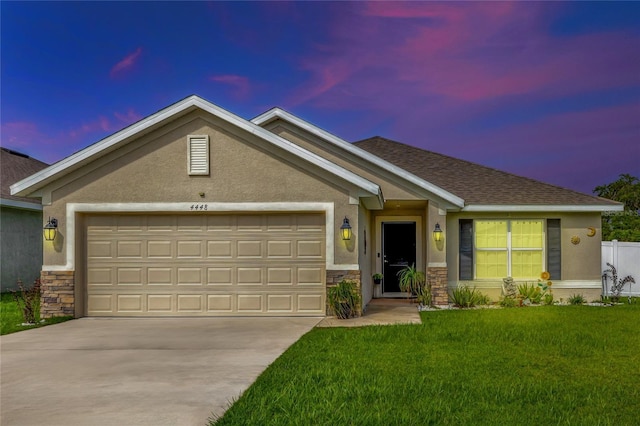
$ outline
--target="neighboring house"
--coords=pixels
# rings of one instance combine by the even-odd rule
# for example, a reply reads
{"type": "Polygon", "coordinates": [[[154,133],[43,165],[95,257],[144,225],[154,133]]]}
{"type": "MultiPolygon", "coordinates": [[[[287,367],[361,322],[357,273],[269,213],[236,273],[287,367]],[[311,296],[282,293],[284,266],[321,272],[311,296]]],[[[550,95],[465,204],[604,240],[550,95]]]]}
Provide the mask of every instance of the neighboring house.
{"type": "Polygon", "coordinates": [[[0,275],[0,282],[2,291],[17,289],[17,283],[19,279],[27,286],[31,286],[35,279],[39,278],[42,265],[42,231],[43,227],[42,214],[42,207],[38,199],[12,195],[10,191],[10,185],[35,173],[47,167],[47,164],[32,158],[24,154],[5,148],[0,148],[0,275]]]}
{"type": "Polygon", "coordinates": [[[622,211],[622,205],[376,137],[352,144],[276,107],[249,122],[194,95],[162,110],[11,186],[14,195],[42,197],[45,216],[58,219],[58,234],[54,242],[44,242],[43,289],[43,315],[108,316],[325,315],[326,287],[346,278],[358,281],[365,304],[374,297],[400,297],[396,272],[411,263],[427,273],[437,304],[447,303],[449,290],[461,284],[473,285],[497,299],[504,276],[534,283],[543,271],[551,272],[556,298],[580,292],[589,299],[600,295],[600,216],[603,211],[622,211]],[[346,218],[352,229],[352,238],[343,241],[340,234],[346,218]],[[376,288],[371,277],[375,272],[384,273],[383,283],[376,288]],[[442,239],[435,242],[434,229],[442,229],[442,239]]]}

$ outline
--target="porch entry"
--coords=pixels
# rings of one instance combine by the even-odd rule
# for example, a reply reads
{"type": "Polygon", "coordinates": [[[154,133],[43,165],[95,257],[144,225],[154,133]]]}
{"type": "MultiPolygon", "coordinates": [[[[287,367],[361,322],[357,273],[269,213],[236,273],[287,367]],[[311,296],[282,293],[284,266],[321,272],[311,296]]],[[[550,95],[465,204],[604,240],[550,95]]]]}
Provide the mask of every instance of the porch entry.
{"type": "Polygon", "coordinates": [[[399,280],[397,275],[399,271],[406,267],[416,263],[416,222],[412,221],[402,222],[382,222],[382,266],[384,279],[382,285],[382,297],[399,297],[404,296],[399,287],[399,280]]]}

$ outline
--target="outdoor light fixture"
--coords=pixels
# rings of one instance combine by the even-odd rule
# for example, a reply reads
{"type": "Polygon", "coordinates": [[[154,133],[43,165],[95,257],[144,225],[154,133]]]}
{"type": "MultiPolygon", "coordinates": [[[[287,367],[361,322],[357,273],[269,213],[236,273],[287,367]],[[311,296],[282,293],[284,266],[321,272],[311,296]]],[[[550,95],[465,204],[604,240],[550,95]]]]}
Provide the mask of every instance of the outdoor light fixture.
{"type": "Polygon", "coordinates": [[[345,241],[350,240],[352,235],[352,228],[349,222],[349,220],[345,215],[342,226],[340,228],[342,239],[345,241]]]}
{"type": "Polygon", "coordinates": [[[439,224],[440,223],[436,223],[433,233],[433,235],[434,241],[439,242],[442,240],[443,232],[439,224]]]}
{"type": "Polygon", "coordinates": [[[57,219],[53,218],[50,217],[47,223],[44,227],[44,237],[46,241],[53,241],[55,238],[57,231],[58,223],[57,219]]]}

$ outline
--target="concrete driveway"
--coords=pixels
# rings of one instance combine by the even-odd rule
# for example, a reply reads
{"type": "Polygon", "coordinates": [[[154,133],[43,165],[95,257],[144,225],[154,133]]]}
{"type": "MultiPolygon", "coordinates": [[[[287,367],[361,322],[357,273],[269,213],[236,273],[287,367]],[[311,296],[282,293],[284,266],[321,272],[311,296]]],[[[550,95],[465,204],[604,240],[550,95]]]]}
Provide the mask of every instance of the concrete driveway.
{"type": "Polygon", "coordinates": [[[261,372],[292,344],[319,322],[322,318],[224,318],[114,319],[83,318],[60,324],[0,337],[1,425],[205,425],[212,414],[221,415],[230,403],[249,387],[261,372]]]}

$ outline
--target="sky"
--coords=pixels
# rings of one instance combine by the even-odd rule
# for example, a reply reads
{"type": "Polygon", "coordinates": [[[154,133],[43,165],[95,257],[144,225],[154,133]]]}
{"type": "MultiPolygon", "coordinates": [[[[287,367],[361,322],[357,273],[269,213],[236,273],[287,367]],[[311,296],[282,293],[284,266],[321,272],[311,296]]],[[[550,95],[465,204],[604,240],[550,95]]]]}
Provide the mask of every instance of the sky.
{"type": "Polygon", "coordinates": [[[0,2],[0,144],[51,164],[193,93],[248,120],[276,105],[346,140],[355,141],[378,135],[432,151],[590,194],[595,187],[615,181],[622,172],[640,176],[640,2],[139,2],[0,2]]]}

